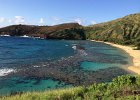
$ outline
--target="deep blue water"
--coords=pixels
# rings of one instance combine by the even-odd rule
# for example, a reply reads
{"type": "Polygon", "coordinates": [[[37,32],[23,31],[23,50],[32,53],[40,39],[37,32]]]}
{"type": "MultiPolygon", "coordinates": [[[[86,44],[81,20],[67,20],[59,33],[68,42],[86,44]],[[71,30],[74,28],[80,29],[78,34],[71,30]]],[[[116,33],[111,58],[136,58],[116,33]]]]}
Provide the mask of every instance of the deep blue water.
{"type": "Polygon", "coordinates": [[[43,62],[49,60],[59,59],[64,56],[64,57],[67,57],[71,55],[73,55],[73,49],[71,47],[69,42],[65,42],[65,41],[59,41],[59,44],[58,41],[55,41],[55,40],[36,40],[36,39],[31,39],[31,38],[19,38],[19,37],[0,37],[0,60],[2,61],[0,62],[0,67],[15,67],[15,65],[19,65],[19,66],[16,66],[16,67],[19,67],[20,65],[24,65],[24,64],[34,64],[39,62],[43,62]],[[66,50],[64,53],[63,50],[66,50]]]}
{"type": "Polygon", "coordinates": [[[78,40],[80,41],[60,40],[43,40],[30,38],[14,37],[0,37],[0,95],[3,95],[17,92],[28,91],[40,91],[49,89],[53,89],[57,88],[66,87],[72,86],[72,84],[67,82],[63,82],[62,80],[55,76],[54,75],[55,79],[51,76],[47,76],[47,68],[55,73],[56,72],[61,72],[63,66],[63,68],[63,72],[68,73],[70,72],[68,71],[64,71],[65,70],[70,70],[72,73],[76,70],[80,71],[81,73],[85,71],[85,72],[90,71],[96,71],[105,70],[103,69],[118,67],[123,66],[129,64],[129,56],[123,51],[119,49],[103,43],[92,42],[90,41],[86,41],[78,40]],[[44,74],[38,74],[37,71],[34,73],[35,70],[40,70],[40,67],[41,68],[45,69],[40,73],[46,73],[44,74]],[[25,72],[28,72],[29,70],[33,72],[32,73],[30,72],[29,71],[30,75],[25,75],[25,72]],[[56,69],[50,69],[52,67],[56,69]],[[8,73],[6,71],[12,71],[8,73]],[[25,70],[28,69],[28,71],[25,70]]]}

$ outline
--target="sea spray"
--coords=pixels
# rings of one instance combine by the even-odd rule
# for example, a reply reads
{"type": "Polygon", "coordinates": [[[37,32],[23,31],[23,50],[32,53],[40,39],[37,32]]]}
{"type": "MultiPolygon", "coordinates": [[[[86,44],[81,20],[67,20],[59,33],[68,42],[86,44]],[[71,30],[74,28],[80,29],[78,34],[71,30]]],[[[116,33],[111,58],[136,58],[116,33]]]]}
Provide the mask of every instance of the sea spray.
{"type": "Polygon", "coordinates": [[[0,69],[0,76],[4,76],[9,74],[13,72],[16,72],[16,70],[9,68],[10,69],[6,68],[3,68],[5,69],[0,69]]]}

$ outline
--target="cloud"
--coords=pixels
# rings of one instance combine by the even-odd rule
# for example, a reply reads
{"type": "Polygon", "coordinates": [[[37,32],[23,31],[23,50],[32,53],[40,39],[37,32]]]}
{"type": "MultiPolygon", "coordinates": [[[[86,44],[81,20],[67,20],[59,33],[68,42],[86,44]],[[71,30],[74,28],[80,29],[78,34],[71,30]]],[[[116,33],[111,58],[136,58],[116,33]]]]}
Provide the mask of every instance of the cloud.
{"type": "Polygon", "coordinates": [[[12,23],[12,19],[9,19],[8,22],[11,23],[12,23]]]}
{"type": "Polygon", "coordinates": [[[51,21],[52,21],[50,25],[54,25],[62,23],[63,21],[61,18],[53,16],[52,18],[51,16],[51,21]]]}
{"type": "Polygon", "coordinates": [[[92,26],[93,25],[98,23],[95,21],[91,21],[92,26]]]}
{"type": "Polygon", "coordinates": [[[80,18],[78,18],[74,20],[76,23],[81,24],[85,21],[80,18]]]}
{"type": "MultiPolygon", "coordinates": [[[[25,18],[22,16],[15,16],[15,19],[14,20],[15,24],[21,24],[25,23],[25,18]]],[[[9,19],[9,22],[12,22],[12,20],[10,21],[9,19]]]]}
{"type": "Polygon", "coordinates": [[[39,22],[40,24],[44,24],[45,23],[43,18],[40,18],[39,22]]]}
{"type": "Polygon", "coordinates": [[[2,23],[6,21],[7,20],[3,17],[0,17],[0,23],[2,23]]]}
{"type": "Polygon", "coordinates": [[[57,17],[53,17],[52,16],[53,20],[58,21],[62,20],[61,19],[57,17]]]}

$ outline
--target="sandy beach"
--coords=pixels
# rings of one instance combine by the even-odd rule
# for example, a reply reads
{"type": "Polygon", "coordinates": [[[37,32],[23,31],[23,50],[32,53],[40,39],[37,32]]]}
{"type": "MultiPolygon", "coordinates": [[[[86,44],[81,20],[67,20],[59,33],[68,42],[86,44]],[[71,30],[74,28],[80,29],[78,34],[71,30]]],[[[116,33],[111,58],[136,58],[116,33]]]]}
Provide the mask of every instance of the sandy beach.
{"type": "MultiPolygon", "coordinates": [[[[133,50],[133,48],[129,46],[125,46],[111,43],[107,42],[103,42],[110,45],[121,49],[128,53],[132,58],[133,64],[132,65],[128,67],[128,71],[129,70],[135,73],[140,75],[140,50],[133,50]]],[[[93,41],[98,42],[102,42],[104,41],[100,41],[90,40],[93,41]]]]}

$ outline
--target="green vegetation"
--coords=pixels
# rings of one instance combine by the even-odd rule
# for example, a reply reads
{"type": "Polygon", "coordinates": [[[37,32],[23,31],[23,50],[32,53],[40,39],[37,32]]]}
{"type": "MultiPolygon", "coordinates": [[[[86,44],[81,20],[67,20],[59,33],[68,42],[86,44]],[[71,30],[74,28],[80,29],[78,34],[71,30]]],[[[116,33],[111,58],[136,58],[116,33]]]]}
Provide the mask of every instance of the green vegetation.
{"type": "Polygon", "coordinates": [[[41,26],[25,25],[14,25],[6,27],[0,29],[0,35],[4,35],[7,34],[5,35],[16,36],[21,36],[26,35],[32,37],[39,37],[47,39],[64,39],[71,40],[69,39],[74,40],[72,39],[80,40],[84,40],[86,39],[83,29],[84,28],[77,23],[64,23],[66,24],[62,24],[51,26],[41,26]]]}
{"type": "Polygon", "coordinates": [[[56,39],[61,39],[74,40],[78,40],[76,39],[82,40],[80,39],[85,40],[86,38],[86,36],[85,35],[82,27],[77,27],[79,28],[73,28],[60,30],[55,32],[51,32],[53,33],[49,32],[49,34],[47,31],[46,36],[47,38],[56,39]]]}
{"type": "Polygon", "coordinates": [[[140,13],[136,14],[133,14],[126,16],[122,18],[117,19],[109,22],[102,23],[87,27],[85,27],[85,32],[87,39],[91,39],[105,41],[121,44],[126,45],[133,45],[137,47],[139,50],[140,48],[140,13]]]}
{"type": "Polygon", "coordinates": [[[111,42],[124,45],[132,45],[137,47],[137,49],[140,49],[140,13],[136,13],[138,14],[133,14],[108,22],[98,24],[91,26],[85,26],[87,27],[82,26],[77,23],[69,23],[61,24],[53,26],[40,26],[22,25],[14,25],[3,28],[0,29],[0,33],[1,35],[6,34],[8,34],[12,36],[17,36],[26,35],[36,37],[38,37],[50,39],[57,39],[80,40],[86,40],[84,39],[92,40],[90,39],[105,41],[111,42]]]}
{"type": "Polygon", "coordinates": [[[76,40],[80,40],[91,39],[105,41],[116,43],[124,45],[132,45],[137,47],[137,49],[140,49],[140,13],[136,14],[133,14],[108,22],[97,24],[92,26],[88,26],[86,27],[82,26],[77,23],[69,23],[61,24],[53,26],[42,26],[24,25],[14,25],[6,27],[0,29],[0,33],[1,35],[6,34],[13,36],[19,36],[26,35],[36,37],[38,37],[50,39],[61,39],[76,40]]]}
{"type": "Polygon", "coordinates": [[[112,82],[108,83],[93,84],[93,85],[86,87],[76,87],[64,89],[54,90],[42,92],[31,92],[20,94],[2,97],[0,99],[3,100],[140,100],[140,76],[122,75],[124,76],[120,76],[112,80],[112,82]]]}
{"type": "MultiPolygon", "coordinates": [[[[0,35],[4,35],[5,34],[13,36],[20,36],[25,35],[50,39],[71,39],[86,40],[84,39],[92,40],[90,39],[105,41],[111,42],[124,45],[132,45],[138,47],[135,49],[140,49],[140,13],[136,14],[133,14],[108,22],[98,24],[91,26],[84,27],[76,23],[71,23],[63,24],[52,26],[41,26],[21,25],[14,25],[3,28],[0,29],[0,35]]],[[[89,100],[136,100],[140,100],[140,76],[133,76],[128,75],[124,76],[120,76],[116,78],[111,82],[110,83],[106,83],[94,84],[88,87],[76,87],[64,89],[47,91],[43,92],[36,92],[20,93],[16,95],[13,95],[5,97],[1,97],[0,99],[3,100],[55,100],[84,100],[82,99],[89,100]]]]}

